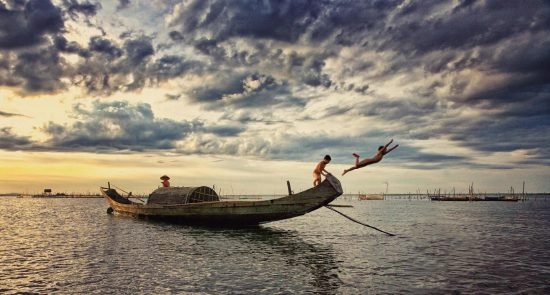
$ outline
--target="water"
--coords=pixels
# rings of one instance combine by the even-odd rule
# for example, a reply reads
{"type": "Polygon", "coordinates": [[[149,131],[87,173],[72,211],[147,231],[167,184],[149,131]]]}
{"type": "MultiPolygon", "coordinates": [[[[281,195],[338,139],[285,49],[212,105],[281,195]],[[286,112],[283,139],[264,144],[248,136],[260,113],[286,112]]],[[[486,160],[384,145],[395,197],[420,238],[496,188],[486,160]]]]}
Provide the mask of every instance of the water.
{"type": "Polygon", "coordinates": [[[338,204],[351,204],[354,208],[335,208],[347,215],[397,235],[392,237],[352,222],[325,208],[297,218],[268,224],[252,229],[209,229],[146,221],[106,214],[107,205],[103,199],[23,199],[4,197],[0,199],[0,293],[79,294],[414,294],[549,294],[550,287],[550,201],[532,200],[525,202],[439,202],[398,200],[388,201],[355,201],[337,200],[338,204]]]}

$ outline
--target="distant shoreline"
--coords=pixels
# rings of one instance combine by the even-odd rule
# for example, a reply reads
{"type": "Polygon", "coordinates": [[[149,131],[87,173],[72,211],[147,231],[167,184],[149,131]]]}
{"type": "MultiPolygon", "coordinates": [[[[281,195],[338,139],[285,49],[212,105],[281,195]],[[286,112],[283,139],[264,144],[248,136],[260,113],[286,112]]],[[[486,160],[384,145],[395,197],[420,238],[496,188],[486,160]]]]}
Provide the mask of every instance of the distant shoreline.
{"type": "MultiPolygon", "coordinates": [[[[11,193],[2,193],[0,197],[35,198],[103,198],[103,196],[96,194],[54,194],[50,195],[46,194],[33,194],[11,193]]],[[[432,196],[432,195],[413,193],[377,194],[365,194],[351,193],[347,194],[342,194],[342,199],[363,195],[383,195],[388,199],[397,198],[395,199],[410,198],[419,198],[432,196]]],[[[221,195],[220,197],[227,199],[256,199],[266,197],[281,197],[285,195],[261,194],[242,194],[240,195],[221,195]]],[[[550,198],[550,193],[525,193],[524,196],[528,198],[550,198]]],[[[477,193],[472,195],[474,197],[489,196],[512,195],[508,193],[477,193]]],[[[134,195],[135,198],[146,198],[147,196],[134,195]]],[[[516,193],[515,196],[522,196],[522,193],[516,193]]],[[[445,196],[453,196],[448,194],[445,196]]]]}
{"type": "Polygon", "coordinates": [[[26,194],[16,194],[11,193],[7,194],[0,194],[0,197],[7,197],[28,198],[102,198],[102,196],[98,194],[92,195],[71,194],[55,195],[48,195],[36,194],[32,195],[26,194]]]}

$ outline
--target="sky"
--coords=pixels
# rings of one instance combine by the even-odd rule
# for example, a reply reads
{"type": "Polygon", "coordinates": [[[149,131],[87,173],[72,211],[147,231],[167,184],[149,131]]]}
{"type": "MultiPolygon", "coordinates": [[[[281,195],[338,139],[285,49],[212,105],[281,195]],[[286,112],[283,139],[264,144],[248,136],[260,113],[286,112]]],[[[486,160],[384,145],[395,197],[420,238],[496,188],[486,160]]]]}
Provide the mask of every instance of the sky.
{"type": "Polygon", "coordinates": [[[285,194],[287,179],[296,193],[312,186],[312,169],[328,153],[333,159],[326,169],[340,179],[345,193],[422,193],[433,190],[466,192],[472,183],[476,192],[521,192],[524,181],[526,192],[550,192],[550,1],[540,0],[452,0],[363,0],[274,0],[190,0],[186,1],[154,0],[85,1],[77,0],[0,0],[0,192],[36,193],[50,187],[54,192],[96,192],[108,182],[133,193],[148,193],[160,185],[160,175],[169,174],[173,186],[213,186],[221,194],[285,194]],[[354,164],[353,152],[368,158],[391,139],[400,146],[378,163],[341,176],[342,171],[354,164]]]}

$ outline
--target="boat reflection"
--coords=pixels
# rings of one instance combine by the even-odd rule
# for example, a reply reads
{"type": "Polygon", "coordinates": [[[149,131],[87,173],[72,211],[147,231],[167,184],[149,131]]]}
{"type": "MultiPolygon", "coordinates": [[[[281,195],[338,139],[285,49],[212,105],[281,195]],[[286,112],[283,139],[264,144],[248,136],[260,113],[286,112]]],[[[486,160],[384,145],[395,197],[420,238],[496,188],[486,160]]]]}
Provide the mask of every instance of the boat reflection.
{"type": "MultiPolygon", "coordinates": [[[[208,290],[202,291],[226,292],[233,287],[236,292],[244,285],[252,288],[246,292],[273,293],[295,293],[336,294],[342,285],[342,281],[338,276],[340,268],[335,257],[335,251],[332,246],[306,241],[298,231],[273,228],[269,226],[264,226],[241,228],[220,228],[189,226],[160,222],[154,222],[139,220],[133,220],[150,228],[155,227],[163,238],[162,244],[170,243],[173,247],[167,248],[171,252],[184,256],[179,264],[193,263],[192,267],[198,270],[211,272],[218,283],[224,285],[224,289],[210,289],[215,287],[210,286],[208,290]]],[[[150,248],[158,247],[150,244],[150,248]]]]}
{"type": "Polygon", "coordinates": [[[305,287],[304,291],[319,294],[336,294],[342,282],[338,275],[339,268],[334,255],[334,249],[329,245],[307,242],[300,236],[299,232],[262,226],[257,228],[248,228],[240,230],[220,230],[219,234],[226,238],[244,242],[266,255],[281,257],[287,268],[287,273],[298,273],[305,269],[308,271],[311,278],[309,288],[305,287]]]}

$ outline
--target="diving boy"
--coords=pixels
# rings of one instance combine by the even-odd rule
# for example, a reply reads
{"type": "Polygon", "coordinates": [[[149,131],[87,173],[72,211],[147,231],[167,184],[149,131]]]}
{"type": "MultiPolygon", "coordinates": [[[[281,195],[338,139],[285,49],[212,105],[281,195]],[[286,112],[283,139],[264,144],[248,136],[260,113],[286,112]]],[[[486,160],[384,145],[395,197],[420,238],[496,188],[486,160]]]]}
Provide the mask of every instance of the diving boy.
{"type": "Polygon", "coordinates": [[[371,158],[367,158],[360,161],[359,160],[360,156],[354,152],[353,155],[355,158],[355,166],[350,167],[349,169],[345,169],[343,173],[342,172],[342,176],[351,171],[357,169],[364,167],[368,165],[374,164],[382,160],[383,156],[387,154],[399,146],[398,144],[393,147],[389,149],[388,150],[388,146],[393,142],[393,139],[384,146],[380,146],[378,149],[377,153],[371,158]]]}

